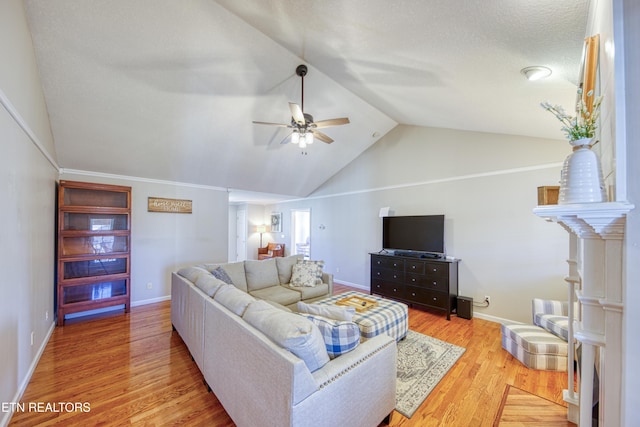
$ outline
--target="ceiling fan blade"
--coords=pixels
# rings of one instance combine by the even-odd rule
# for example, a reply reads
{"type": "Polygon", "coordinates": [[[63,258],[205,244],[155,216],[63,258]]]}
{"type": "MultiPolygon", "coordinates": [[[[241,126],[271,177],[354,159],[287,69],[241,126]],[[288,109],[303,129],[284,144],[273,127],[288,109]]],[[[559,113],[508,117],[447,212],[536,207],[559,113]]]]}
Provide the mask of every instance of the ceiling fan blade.
{"type": "Polygon", "coordinates": [[[348,118],[344,117],[345,118],[338,118],[323,120],[316,122],[314,127],[317,128],[323,128],[332,126],[336,126],[340,125],[349,124],[350,122],[348,118]]]}
{"type": "Polygon", "coordinates": [[[289,103],[291,114],[294,121],[301,126],[304,126],[306,122],[305,123],[305,118],[303,113],[302,110],[298,104],[293,103],[289,103]]]}
{"type": "Polygon", "coordinates": [[[327,135],[319,131],[315,130],[312,132],[314,136],[315,137],[323,142],[328,143],[326,144],[331,144],[334,140],[327,135]]]}
{"type": "Polygon", "coordinates": [[[286,124],[276,123],[268,122],[254,121],[251,123],[263,125],[267,125],[283,127],[290,127],[290,125],[286,124]]]}

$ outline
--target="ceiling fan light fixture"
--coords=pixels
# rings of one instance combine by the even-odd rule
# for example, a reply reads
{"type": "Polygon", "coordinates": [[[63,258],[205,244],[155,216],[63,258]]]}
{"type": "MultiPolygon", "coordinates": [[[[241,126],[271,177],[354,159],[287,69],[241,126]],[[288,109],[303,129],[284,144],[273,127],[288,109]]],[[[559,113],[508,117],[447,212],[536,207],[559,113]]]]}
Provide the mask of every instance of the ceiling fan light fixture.
{"type": "Polygon", "coordinates": [[[296,131],[294,131],[291,136],[291,143],[294,144],[298,144],[300,141],[300,134],[296,131]]]}
{"type": "Polygon", "coordinates": [[[306,134],[305,141],[307,145],[313,144],[314,140],[314,138],[313,133],[309,133],[311,132],[307,133],[306,134]]]}
{"type": "Polygon", "coordinates": [[[529,66],[531,67],[526,67],[521,70],[521,74],[523,74],[528,80],[533,81],[543,79],[549,77],[552,73],[551,69],[543,66],[529,66]]]}

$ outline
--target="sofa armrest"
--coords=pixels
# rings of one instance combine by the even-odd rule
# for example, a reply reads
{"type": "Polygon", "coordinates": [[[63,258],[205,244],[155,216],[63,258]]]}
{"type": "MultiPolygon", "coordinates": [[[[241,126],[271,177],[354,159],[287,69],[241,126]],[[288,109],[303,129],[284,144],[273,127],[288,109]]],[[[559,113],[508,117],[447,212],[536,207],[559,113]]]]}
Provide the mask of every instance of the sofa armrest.
{"type": "Polygon", "coordinates": [[[327,284],[329,289],[328,290],[328,294],[329,296],[333,295],[333,275],[329,273],[323,272],[322,277],[322,282],[327,284]]]}
{"type": "Polygon", "coordinates": [[[386,334],[380,334],[358,345],[355,349],[332,360],[320,369],[312,373],[313,376],[321,388],[339,379],[354,366],[363,363],[372,358],[375,358],[377,353],[388,351],[394,354],[394,361],[393,368],[395,376],[396,365],[395,360],[397,352],[395,340],[386,334]]]}
{"type": "Polygon", "coordinates": [[[385,334],[381,334],[361,344],[352,351],[334,359],[312,374],[318,383],[319,390],[297,404],[293,414],[292,425],[310,425],[326,427],[339,425],[358,426],[370,426],[377,425],[395,409],[396,397],[397,348],[395,340],[385,334]],[[331,408],[330,412],[325,408],[331,408]]]}

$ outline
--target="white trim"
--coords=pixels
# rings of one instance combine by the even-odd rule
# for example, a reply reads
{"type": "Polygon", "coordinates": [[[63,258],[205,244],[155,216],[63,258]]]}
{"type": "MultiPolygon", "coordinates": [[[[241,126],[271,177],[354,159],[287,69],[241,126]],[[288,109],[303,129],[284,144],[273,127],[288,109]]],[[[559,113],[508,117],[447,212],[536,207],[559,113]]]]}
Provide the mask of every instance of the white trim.
{"type": "MultiPolygon", "coordinates": [[[[34,372],[47,345],[56,327],[55,322],[51,322],[49,329],[36,354],[30,365],[28,370],[15,395],[12,402],[20,402],[25,391],[30,382],[34,372]]],[[[15,407],[13,407],[11,411],[5,413],[4,417],[0,421],[0,426],[4,427],[8,425],[13,415],[15,407]]]]}
{"type": "Polygon", "coordinates": [[[59,172],[61,174],[71,174],[87,176],[91,176],[99,178],[117,179],[148,183],[168,185],[179,186],[193,188],[229,192],[227,188],[197,184],[155,179],[148,178],[114,174],[73,169],[61,168],[59,172]]]}
{"type": "Polygon", "coordinates": [[[283,200],[274,204],[321,199],[371,193],[382,191],[407,188],[411,187],[444,183],[472,179],[496,176],[521,173],[525,172],[548,169],[561,168],[563,164],[562,162],[555,162],[546,164],[524,167],[498,170],[487,172],[463,175],[456,176],[438,179],[400,184],[345,192],[314,196],[312,195],[302,198],[283,200]]]}
{"type": "Polygon", "coordinates": [[[136,302],[131,302],[131,307],[134,307],[146,305],[161,302],[171,300],[171,295],[166,295],[160,297],[143,300],[135,301],[136,302]]]}
{"type": "Polygon", "coordinates": [[[24,119],[10,101],[4,92],[0,88],[0,102],[19,127],[24,131],[27,136],[56,170],[60,171],[60,167],[55,160],[49,153],[24,119]]]}
{"type": "Polygon", "coordinates": [[[345,281],[341,280],[336,280],[334,277],[334,284],[337,284],[346,286],[351,287],[369,292],[370,291],[369,287],[367,287],[364,285],[359,284],[345,281]]]}

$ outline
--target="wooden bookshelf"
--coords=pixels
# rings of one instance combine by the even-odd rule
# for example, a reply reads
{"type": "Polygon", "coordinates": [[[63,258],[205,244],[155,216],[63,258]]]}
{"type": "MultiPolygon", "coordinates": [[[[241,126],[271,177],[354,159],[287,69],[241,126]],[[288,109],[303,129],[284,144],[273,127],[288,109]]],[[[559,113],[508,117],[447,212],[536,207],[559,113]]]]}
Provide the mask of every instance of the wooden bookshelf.
{"type": "Polygon", "coordinates": [[[57,270],[56,274],[57,324],[64,325],[65,315],[117,305],[124,305],[124,311],[129,313],[130,307],[131,199],[131,187],[69,181],[60,181],[58,188],[57,233],[57,270]]]}

